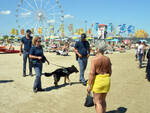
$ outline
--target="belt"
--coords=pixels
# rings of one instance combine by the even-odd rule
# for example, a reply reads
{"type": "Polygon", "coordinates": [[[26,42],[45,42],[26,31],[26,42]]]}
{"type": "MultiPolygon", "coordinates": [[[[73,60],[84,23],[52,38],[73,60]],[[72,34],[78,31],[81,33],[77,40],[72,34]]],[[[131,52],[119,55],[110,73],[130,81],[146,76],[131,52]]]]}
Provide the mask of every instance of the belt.
{"type": "Polygon", "coordinates": [[[83,58],[87,58],[87,56],[82,56],[83,58]]]}

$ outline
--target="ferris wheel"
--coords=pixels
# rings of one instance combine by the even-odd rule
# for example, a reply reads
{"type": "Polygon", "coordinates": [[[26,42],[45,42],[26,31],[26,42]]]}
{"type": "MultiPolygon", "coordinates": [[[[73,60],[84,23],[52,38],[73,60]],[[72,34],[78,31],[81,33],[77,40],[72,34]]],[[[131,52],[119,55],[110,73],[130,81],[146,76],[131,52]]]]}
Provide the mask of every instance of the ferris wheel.
{"type": "Polygon", "coordinates": [[[60,27],[60,26],[64,25],[64,12],[60,3],[58,0],[20,0],[17,6],[16,13],[16,21],[18,29],[21,30],[32,29],[35,35],[36,34],[49,35],[51,33],[58,33],[59,35],[60,27]],[[53,30],[50,30],[51,29],[53,30]]]}

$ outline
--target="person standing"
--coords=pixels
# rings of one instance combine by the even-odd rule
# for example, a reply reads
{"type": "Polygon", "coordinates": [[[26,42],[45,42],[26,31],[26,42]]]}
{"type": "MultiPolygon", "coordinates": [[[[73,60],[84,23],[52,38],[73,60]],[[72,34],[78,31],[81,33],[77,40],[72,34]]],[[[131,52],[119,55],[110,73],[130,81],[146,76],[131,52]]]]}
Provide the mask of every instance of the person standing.
{"type": "Polygon", "coordinates": [[[150,50],[149,48],[147,55],[147,60],[148,58],[146,69],[146,77],[145,77],[150,83],[150,50]]]}
{"type": "Polygon", "coordinates": [[[23,38],[22,36],[20,47],[20,57],[23,53],[23,77],[27,76],[26,75],[26,64],[28,58],[29,64],[29,75],[32,76],[33,76],[32,73],[32,66],[29,56],[29,52],[32,46],[32,39],[31,32],[32,34],[31,30],[28,29],[26,32],[25,36],[23,38]],[[24,45],[24,49],[23,47],[24,45]]]}
{"type": "Polygon", "coordinates": [[[43,50],[41,44],[41,38],[37,36],[35,36],[33,40],[33,45],[30,51],[29,56],[31,58],[32,62],[32,64],[34,68],[36,75],[36,76],[33,87],[33,92],[35,92],[35,93],[39,91],[44,91],[42,88],[41,84],[41,80],[42,70],[43,64],[42,59],[45,58],[45,62],[46,60],[49,65],[49,63],[45,56],[44,55],[43,50]]]}
{"type": "Polygon", "coordinates": [[[138,56],[138,54],[137,56],[138,52],[138,45],[139,47],[138,41],[135,45],[135,57],[137,62],[138,56]]]}
{"type": "Polygon", "coordinates": [[[81,40],[75,43],[74,50],[76,54],[77,60],[79,64],[80,70],[80,77],[79,81],[82,82],[83,85],[86,86],[86,82],[84,77],[84,73],[86,69],[88,58],[90,55],[90,45],[88,41],[86,41],[86,34],[84,33],[82,34],[81,35],[81,40]]]}
{"type": "Polygon", "coordinates": [[[144,50],[143,57],[143,61],[145,61],[146,51],[146,45],[145,41],[141,44],[143,44],[143,50],[144,48],[143,52],[144,50]]]}
{"type": "Polygon", "coordinates": [[[111,62],[109,58],[105,56],[104,57],[104,52],[106,48],[106,46],[105,42],[101,40],[99,43],[99,40],[96,44],[96,57],[93,58],[91,62],[91,65],[89,77],[87,87],[87,91],[89,94],[92,90],[94,96],[94,100],[96,112],[99,113],[106,113],[106,96],[109,91],[110,87],[110,77],[112,73],[111,66],[111,62]]]}
{"type": "Polygon", "coordinates": [[[142,60],[144,51],[143,44],[142,45],[141,41],[139,41],[138,52],[139,64],[139,68],[142,68],[142,62],[143,58],[142,60]]]}

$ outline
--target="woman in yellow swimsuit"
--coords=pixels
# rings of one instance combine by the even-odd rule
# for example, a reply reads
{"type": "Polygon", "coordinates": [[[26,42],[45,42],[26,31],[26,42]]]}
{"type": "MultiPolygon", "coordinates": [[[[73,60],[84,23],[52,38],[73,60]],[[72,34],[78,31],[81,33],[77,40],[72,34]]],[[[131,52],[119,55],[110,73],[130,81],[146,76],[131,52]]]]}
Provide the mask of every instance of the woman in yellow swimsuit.
{"type": "Polygon", "coordinates": [[[96,111],[98,113],[105,113],[106,111],[106,103],[105,99],[108,92],[110,88],[110,77],[112,72],[111,67],[111,62],[109,58],[105,56],[104,57],[104,53],[106,46],[105,42],[102,40],[100,41],[98,41],[96,45],[96,50],[97,52],[96,57],[93,58],[91,62],[91,67],[89,77],[87,89],[88,92],[92,91],[93,92],[95,105],[96,111]]]}

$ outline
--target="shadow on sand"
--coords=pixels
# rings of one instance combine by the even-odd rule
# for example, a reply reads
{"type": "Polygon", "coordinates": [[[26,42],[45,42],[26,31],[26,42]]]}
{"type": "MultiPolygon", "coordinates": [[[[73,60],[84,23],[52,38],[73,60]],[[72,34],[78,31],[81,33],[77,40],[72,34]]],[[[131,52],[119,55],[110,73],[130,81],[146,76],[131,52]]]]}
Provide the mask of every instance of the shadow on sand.
{"type": "Polygon", "coordinates": [[[0,80],[0,83],[5,83],[14,82],[14,80],[0,80]]]}
{"type": "MultiPolygon", "coordinates": [[[[67,83],[65,84],[59,85],[56,87],[57,86],[53,86],[45,88],[45,92],[46,90],[47,92],[52,90],[56,90],[70,85],[67,83]]],[[[82,84],[81,82],[80,82],[71,82],[71,83],[70,87],[71,85],[82,84]]]]}
{"type": "Polygon", "coordinates": [[[105,113],[126,113],[127,109],[128,108],[123,107],[119,107],[119,108],[116,109],[118,110],[109,111],[105,113]]]}

